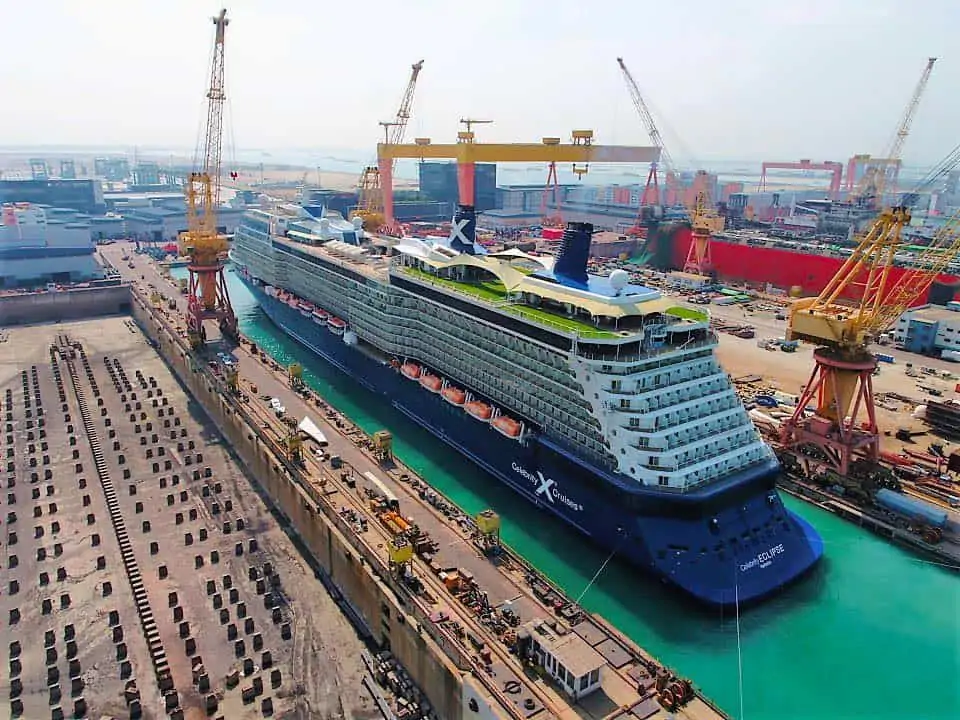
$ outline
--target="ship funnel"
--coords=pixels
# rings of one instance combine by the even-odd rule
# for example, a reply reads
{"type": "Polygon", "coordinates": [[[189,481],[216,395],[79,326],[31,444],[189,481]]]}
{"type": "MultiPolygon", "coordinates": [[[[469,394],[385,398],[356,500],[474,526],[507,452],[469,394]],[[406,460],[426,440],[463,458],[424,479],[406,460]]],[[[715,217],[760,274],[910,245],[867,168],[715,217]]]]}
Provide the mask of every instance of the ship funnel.
{"type": "Polygon", "coordinates": [[[592,223],[568,222],[564,232],[559,255],[554,266],[554,274],[581,283],[587,283],[587,266],[593,230],[592,223]]]}
{"type": "Polygon", "coordinates": [[[474,205],[459,205],[452,224],[450,239],[450,248],[471,255],[476,254],[475,244],[476,230],[476,219],[474,205]]]}

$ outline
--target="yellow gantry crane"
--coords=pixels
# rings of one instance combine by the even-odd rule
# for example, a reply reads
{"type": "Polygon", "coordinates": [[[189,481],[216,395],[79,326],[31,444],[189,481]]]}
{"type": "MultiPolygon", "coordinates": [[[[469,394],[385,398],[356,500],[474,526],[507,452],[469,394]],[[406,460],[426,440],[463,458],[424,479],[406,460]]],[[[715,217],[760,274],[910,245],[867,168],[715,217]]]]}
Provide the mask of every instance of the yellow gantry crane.
{"type": "MultiPolygon", "coordinates": [[[[376,230],[384,224],[383,191],[379,168],[376,164],[364,167],[359,183],[359,195],[358,206],[351,216],[362,217],[365,229],[376,230]]],[[[397,113],[392,121],[380,123],[384,130],[384,139],[386,143],[398,144],[403,142],[404,134],[410,118],[416,84],[424,63],[423,59],[411,66],[411,74],[397,113]]]]}
{"type": "Polygon", "coordinates": [[[883,207],[883,197],[885,192],[897,193],[896,184],[900,166],[902,150],[921,100],[927,85],[937,58],[929,57],[927,62],[884,156],[880,158],[863,157],[869,164],[851,196],[851,200],[879,207],[883,207]]]}
{"type": "Polygon", "coordinates": [[[215,29],[213,53],[207,97],[207,115],[201,156],[197,160],[198,169],[189,174],[185,188],[188,230],[179,237],[179,254],[190,257],[189,270],[187,326],[190,343],[195,349],[202,347],[207,337],[202,323],[209,318],[217,318],[222,334],[233,338],[237,338],[237,321],[229,299],[224,271],[228,248],[227,238],[219,232],[217,224],[217,211],[220,199],[223,108],[225,97],[224,74],[224,53],[225,31],[229,21],[226,17],[226,10],[221,10],[218,16],[212,18],[215,29]]]}
{"type": "MultiPolygon", "coordinates": [[[[698,171],[694,179],[692,197],[688,198],[672,159],[666,148],[663,138],[634,78],[622,58],[616,58],[638,114],[645,126],[652,143],[661,149],[659,162],[651,163],[647,182],[640,204],[640,214],[644,206],[660,204],[658,177],[658,167],[663,169],[667,192],[667,203],[678,202],[684,206],[690,220],[693,236],[683,271],[703,275],[709,274],[712,269],[712,261],[710,255],[710,239],[713,233],[723,230],[726,220],[716,212],[708,185],[708,174],[704,171],[698,171]]],[[[633,233],[640,234],[641,217],[639,213],[633,233]]]]}
{"type": "Polygon", "coordinates": [[[925,293],[933,282],[960,253],[960,210],[943,224],[930,243],[915,258],[914,267],[893,279],[894,258],[902,245],[901,232],[912,220],[909,207],[902,205],[884,210],[834,277],[817,297],[794,301],[790,311],[786,339],[807,341],[819,345],[814,354],[815,366],[794,413],[781,429],[781,441],[788,447],[811,445],[819,448],[831,467],[842,475],[847,475],[856,454],[877,461],[879,452],[879,437],[873,397],[872,376],[878,362],[869,350],[870,344],[925,293]],[[808,417],[804,411],[809,404],[816,406],[815,414],[808,417]],[[853,296],[854,302],[843,300],[853,296]]]}

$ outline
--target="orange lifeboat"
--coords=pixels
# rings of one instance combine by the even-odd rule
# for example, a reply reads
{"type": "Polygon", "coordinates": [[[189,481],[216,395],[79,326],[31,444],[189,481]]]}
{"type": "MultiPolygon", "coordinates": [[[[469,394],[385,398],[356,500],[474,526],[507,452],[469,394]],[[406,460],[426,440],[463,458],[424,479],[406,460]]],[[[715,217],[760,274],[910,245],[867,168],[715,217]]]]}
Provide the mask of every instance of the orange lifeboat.
{"type": "Polygon", "coordinates": [[[513,439],[519,439],[523,431],[523,424],[513,418],[506,415],[501,415],[492,420],[492,424],[495,429],[506,437],[513,439]]]}
{"type": "Polygon", "coordinates": [[[440,391],[443,383],[440,377],[425,372],[420,378],[420,382],[423,387],[431,392],[436,393],[440,391]]]}
{"type": "Polygon", "coordinates": [[[489,422],[493,414],[491,406],[479,400],[473,400],[465,404],[465,410],[471,415],[482,422],[489,422]]]}
{"type": "Polygon", "coordinates": [[[463,389],[450,385],[442,390],[441,394],[444,399],[451,404],[460,407],[464,405],[466,398],[466,394],[463,389]]]}
{"type": "Polygon", "coordinates": [[[401,371],[405,377],[416,381],[420,376],[422,372],[422,368],[417,364],[410,362],[406,362],[401,366],[401,371]]]}

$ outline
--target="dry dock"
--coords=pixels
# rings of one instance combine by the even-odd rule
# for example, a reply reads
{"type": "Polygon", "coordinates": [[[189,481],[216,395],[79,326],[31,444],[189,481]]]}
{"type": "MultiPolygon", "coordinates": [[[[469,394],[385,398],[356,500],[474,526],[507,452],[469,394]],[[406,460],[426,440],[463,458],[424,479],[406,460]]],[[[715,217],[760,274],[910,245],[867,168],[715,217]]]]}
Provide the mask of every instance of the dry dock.
{"type": "Polygon", "coordinates": [[[368,717],[375,704],[362,685],[361,642],[243,475],[214,428],[185,393],[130,319],[113,319],[10,329],[0,347],[0,392],[3,512],[0,516],[0,593],[1,717],[46,718],[81,717],[253,718],[290,713],[299,717],[368,717]]]}
{"type": "Polygon", "coordinates": [[[259,353],[253,357],[249,344],[229,349],[238,361],[241,379],[238,394],[186,348],[182,335],[183,320],[177,312],[150,303],[150,284],[171,296],[173,289],[143,257],[135,257],[136,268],[126,273],[141,285],[133,304],[134,317],[231,444],[248,469],[296,534],[335,598],[372,643],[390,650],[425,696],[423,704],[441,718],[642,718],[670,716],[657,698],[685,694],[690,700],[674,710],[677,717],[720,718],[723,714],[598,617],[590,616],[571,604],[507,550],[495,564],[473,544],[473,524],[400,464],[377,462],[366,437],[309,391],[295,392],[286,380],[286,371],[259,353]],[[520,627],[538,619],[545,620],[561,655],[572,654],[571,664],[598,662],[600,690],[577,700],[550,674],[521,663],[507,648],[520,627]],[[371,473],[400,501],[400,514],[428,534],[436,548],[426,557],[415,556],[409,566],[415,580],[397,573],[388,560],[392,536],[375,507],[364,474],[371,473]],[[284,441],[290,428],[271,414],[260,395],[279,398],[292,418],[311,417],[329,440],[325,451],[305,449],[303,466],[288,458],[284,441]],[[330,455],[339,456],[342,466],[331,468],[330,455]],[[509,614],[519,615],[520,623],[509,624],[509,614]],[[563,608],[566,619],[560,619],[556,609],[563,608]]]}

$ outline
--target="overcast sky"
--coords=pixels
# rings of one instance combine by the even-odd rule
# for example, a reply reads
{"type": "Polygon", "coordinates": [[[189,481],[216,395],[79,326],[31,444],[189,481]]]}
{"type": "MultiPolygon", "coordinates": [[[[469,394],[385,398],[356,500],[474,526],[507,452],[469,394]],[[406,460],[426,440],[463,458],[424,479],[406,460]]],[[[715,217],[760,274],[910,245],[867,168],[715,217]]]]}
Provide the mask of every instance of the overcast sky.
{"type": "MultiPolygon", "coordinates": [[[[329,147],[372,150],[382,131],[376,123],[394,114],[414,61],[425,59],[408,134],[449,141],[466,115],[496,121],[477,130],[485,141],[535,141],[547,134],[567,137],[573,128],[594,128],[600,142],[645,145],[649,139],[635,112],[615,60],[622,54],[657,116],[669,147],[678,160],[845,159],[855,152],[881,153],[888,143],[929,55],[940,56],[903,155],[906,163],[934,163],[960,140],[960,54],[950,56],[960,34],[960,0],[485,0],[231,0],[226,52],[229,123],[236,150],[329,147]]],[[[0,145],[130,145],[193,148],[198,133],[212,37],[210,17],[224,4],[222,0],[2,0],[3,109],[0,113],[0,145]]]]}

